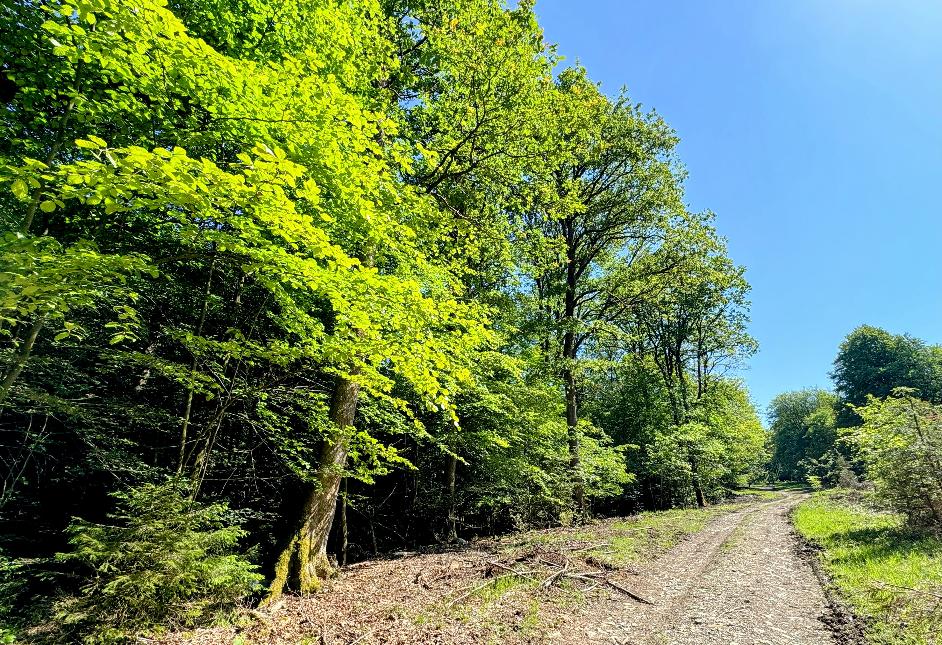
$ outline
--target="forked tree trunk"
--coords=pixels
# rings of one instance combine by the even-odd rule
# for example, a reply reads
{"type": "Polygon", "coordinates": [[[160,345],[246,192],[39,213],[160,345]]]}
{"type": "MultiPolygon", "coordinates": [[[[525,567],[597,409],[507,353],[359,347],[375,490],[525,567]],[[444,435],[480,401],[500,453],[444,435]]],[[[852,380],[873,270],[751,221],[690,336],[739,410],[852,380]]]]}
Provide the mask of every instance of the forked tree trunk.
{"type": "Polygon", "coordinates": [[[303,508],[301,527],[277,561],[275,574],[266,603],[270,603],[281,595],[287,586],[296,589],[302,594],[317,591],[324,579],[334,574],[334,568],[327,557],[327,542],[337,506],[337,498],[349,447],[350,432],[354,419],[360,386],[353,380],[338,377],[332,398],[330,410],[330,418],[334,426],[333,435],[325,439],[315,477],[315,485],[308,495],[303,508]]]}

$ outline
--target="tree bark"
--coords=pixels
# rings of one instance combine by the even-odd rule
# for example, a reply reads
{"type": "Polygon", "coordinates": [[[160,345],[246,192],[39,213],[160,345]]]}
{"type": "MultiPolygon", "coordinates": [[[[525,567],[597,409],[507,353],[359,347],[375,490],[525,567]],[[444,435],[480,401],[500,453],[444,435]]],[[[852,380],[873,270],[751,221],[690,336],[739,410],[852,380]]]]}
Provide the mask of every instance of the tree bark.
{"type": "Polygon", "coordinates": [[[446,543],[453,543],[457,541],[456,520],[456,478],[457,458],[454,454],[447,455],[446,480],[448,491],[448,503],[447,532],[446,543]]]}
{"type": "Polygon", "coordinates": [[[349,447],[350,431],[354,419],[360,386],[350,378],[338,377],[335,384],[329,415],[334,427],[333,435],[325,439],[315,477],[315,485],[308,495],[303,508],[301,527],[277,562],[275,576],[264,604],[269,604],[280,596],[286,587],[295,587],[303,594],[317,591],[324,579],[334,574],[334,568],[327,557],[327,543],[337,506],[337,498],[349,447]]]}
{"type": "Polygon", "coordinates": [[[343,478],[343,491],[340,502],[340,533],[341,543],[339,564],[342,568],[347,565],[348,538],[348,523],[347,519],[348,487],[348,483],[347,478],[343,478]]]}
{"type": "Polygon", "coordinates": [[[576,520],[580,521],[585,515],[585,488],[581,462],[580,441],[578,425],[578,410],[577,395],[574,375],[572,368],[565,368],[564,374],[568,449],[570,458],[569,465],[572,488],[572,499],[576,520]]]}
{"type": "Polygon", "coordinates": [[[30,356],[38,336],[46,320],[41,316],[36,319],[28,330],[27,335],[15,359],[13,364],[0,385],[0,403],[3,403],[8,397],[13,385],[21,373],[30,356]]]}
{"type": "Polygon", "coordinates": [[[575,252],[575,241],[572,234],[572,225],[570,221],[567,225],[567,253],[566,284],[564,304],[563,366],[563,377],[564,381],[570,476],[572,487],[572,503],[576,521],[580,523],[585,516],[585,486],[582,472],[578,423],[578,404],[574,368],[577,350],[574,326],[576,317],[576,291],[578,284],[578,276],[575,252]]]}
{"type": "Polygon", "coordinates": [[[707,506],[705,495],[703,491],[699,476],[697,461],[691,456],[690,462],[692,477],[691,481],[694,491],[696,500],[698,507],[703,508],[707,506]]]}

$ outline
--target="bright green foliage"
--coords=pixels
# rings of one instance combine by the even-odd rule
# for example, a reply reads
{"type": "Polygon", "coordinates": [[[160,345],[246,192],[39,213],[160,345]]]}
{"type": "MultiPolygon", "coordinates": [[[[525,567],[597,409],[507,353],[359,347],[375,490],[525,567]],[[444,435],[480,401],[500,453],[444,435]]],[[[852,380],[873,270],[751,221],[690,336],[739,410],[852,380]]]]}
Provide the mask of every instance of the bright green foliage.
{"type": "Polygon", "coordinates": [[[691,420],[679,426],[671,426],[656,434],[650,450],[652,473],[670,483],[669,487],[688,495],[692,493],[693,478],[697,477],[704,492],[710,499],[719,499],[732,490],[755,481],[766,461],[765,446],[766,436],[755,410],[741,384],[734,381],[720,381],[706,398],[701,401],[691,420]]]}
{"type": "Polygon", "coordinates": [[[854,408],[863,420],[863,424],[851,431],[850,435],[866,468],[867,477],[875,484],[877,494],[898,512],[905,515],[913,524],[942,526],[942,407],[915,398],[911,390],[899,389],[885,399],[871,398],[866,406],[854,408]]]}
{"type": "Polygon", "coordinates": [[[760,479],[767,459],[765,448],[767,437],[757,413],[741,383],[734,380],[714,379],[708,392],[691,412],[690,422],[674,426],[669,393],[652,358],[647,357],[644,361],[626,359],[611,375],[593,381],[592,397],[586,401],[586,410],[617,443],[626,445],[626,459],[629,469],[637,477],[626,489],[626,499],[634,504],[660,508],[694,503],[695,495],[693,478],[696,471],[701,488],[710,499],[720,499],[735,488],[760,479]]]}
{"type": "Polygon", "coordinates": [[[819,471],[819,466],[830,458],[836,447],[835,443],[837,439],[836,422],[837,397],[828,391],[817,389],[807,389],[778,395],[770,404],[769,413],[772,449],[771,471],[780,480],[804,481],[810,476],[821,477],[823,473],[819,471]]]}
{"type": "MultiPolygon", "coordinates": [[[[79,579],[101,598],[61,606],[80,623],[135,630],[154,623],[187,624],[237,599],[252,573],[192,600],[192,582],[175,578],[160,554],[179,546],[197,573],[223,555],[153,538],[120,565],[158,571],[162,596],[136,573],[111,586],[116,536],[169,522],[157,516],[182,504],[195,514],[188,540],[217,534],[228,552],[239,533],[222,526],[216,500],[238,510],[266,573],[303,522],[308,544],[327,542],[336,484],[350,510],[342,533],[353,555],[578,518],[591,506],[613,512],[691,502],[696,492],[718,497],[753,471],[761,434],[744,392],[720,374],[755,348],[745,331],[748,287],[706,215],[686,212],[675,135],[659,116],[631,103],[624,93],[610,99],[581,68],[559,71],[529,1],[509,8],[502,0],[314,0],[297,4],[266,0],[11,0],[1,12],[0,131],[0,454],[6,465],[0,511],[13,528],[0,545],[13,562],[63,551],[70,517],[97,518],[113,490],[128,490],[116,528],[76,522],[70,533],[78,551],[58,561],[59,573],[84,563],[79,579]],[[298,517],[320,490],[320,523],[298,517]],[[184,481],[192,504],[153,482],[184,481]],[[142,604],[125,608],[118,591],[142,604]]],[[[24,593],[49,593],[28,575],[24,593]]]]}
{"type": "Polygon", "coordinates": [[[78,596],[62,600],[56,610],[63,632],[82,636],[86,643],[121,641],[142,630],[192,626],[217,618],[234,603],[249,594],[263,579],[246,559],[234,552],[245,531],[230,523],[226,507],[220,504],[205,506],[187,499],[185,489],[174,482],[160,485],[146,485],[113,495],[119,504],[106,525],[75,519],[69,528],[71,551],[56,557],[89,575],[78,596]]]}

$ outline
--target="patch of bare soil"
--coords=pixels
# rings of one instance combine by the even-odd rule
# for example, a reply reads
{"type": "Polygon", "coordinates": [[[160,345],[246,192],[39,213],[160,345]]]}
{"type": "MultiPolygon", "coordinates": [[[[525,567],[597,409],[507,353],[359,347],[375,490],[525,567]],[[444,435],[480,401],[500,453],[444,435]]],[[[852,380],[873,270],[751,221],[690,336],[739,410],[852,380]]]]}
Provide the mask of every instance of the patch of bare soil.
{"type": "Polygon", "coordinates": [[[599,643],[705,645],[822,645],[835,642],[823,621],[829,605],[811,567],[799,557],[786,513],[799,498],[798,494],[770,502],[750,502],[712,521],[705,529],[637,569],[613,566],[597,555],[616,534],[615,523],[600,523],[590,529],[554,529],[545,541],[536,533],[526,538],[478,544],[462,551],[409,556],[398,559],[366,562],[349,567],[322,592],[305,598],[288,597],[239,627],[205,629],[187,634],[171,634],[159,641],[168,644],[316,644],[419,643],[452,644],[489,643],[599,643]]]}

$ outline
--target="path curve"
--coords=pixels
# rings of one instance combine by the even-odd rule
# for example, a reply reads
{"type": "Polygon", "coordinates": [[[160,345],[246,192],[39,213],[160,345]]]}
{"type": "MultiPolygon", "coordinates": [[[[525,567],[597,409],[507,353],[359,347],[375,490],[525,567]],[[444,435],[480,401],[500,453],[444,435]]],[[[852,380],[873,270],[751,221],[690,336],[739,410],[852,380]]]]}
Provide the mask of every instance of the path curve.
{"type": "Polygon", "coordinates": [[[655,603],[649,606],[619,599],[588,612],[560,636],[567,642],[637,645],[829,645],[837,642],[824,622],[829,612],[826,596],[809,564],[800,558],[788,514],[805,495],[788,492],[783,498],[752,505],[722,516],[626,580],[630,587],[655,603]]]}

